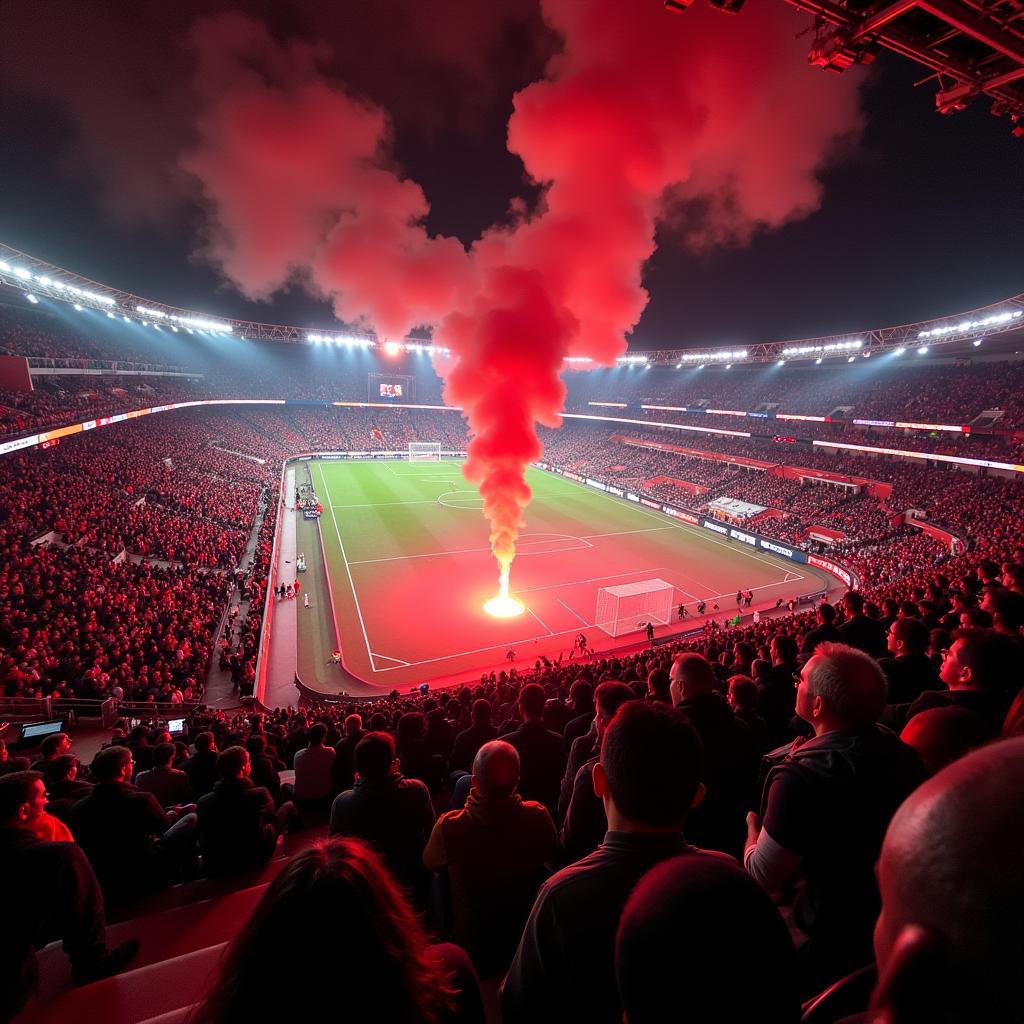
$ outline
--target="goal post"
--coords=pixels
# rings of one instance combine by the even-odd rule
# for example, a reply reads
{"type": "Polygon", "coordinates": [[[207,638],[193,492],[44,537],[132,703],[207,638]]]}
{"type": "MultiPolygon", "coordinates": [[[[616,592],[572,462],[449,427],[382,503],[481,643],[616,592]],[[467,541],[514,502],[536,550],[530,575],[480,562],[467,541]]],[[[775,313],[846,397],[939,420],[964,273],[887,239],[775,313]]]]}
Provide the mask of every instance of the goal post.
{"type": "Polygon", "coordinates": [[[439,462],[441,458],[441,444],[438,442],[408,442],[408,459],[410,463],[415,462],[439,462]]]}
{"type": "Polygon", "coordinates": [[[663,625],[670,623],[675,594],[675,586],[660,579],[651,579],[634,583],[598,589],[595,625],[614,637],[645,629],[648,623],[663,625]]]}

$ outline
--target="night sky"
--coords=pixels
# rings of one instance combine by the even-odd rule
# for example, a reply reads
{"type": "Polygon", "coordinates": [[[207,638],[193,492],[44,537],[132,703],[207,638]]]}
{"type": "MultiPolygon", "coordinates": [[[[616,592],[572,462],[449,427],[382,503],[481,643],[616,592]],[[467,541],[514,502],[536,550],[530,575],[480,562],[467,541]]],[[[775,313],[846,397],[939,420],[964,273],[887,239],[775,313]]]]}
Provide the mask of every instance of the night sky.
{"type": "MultiPolygon", "coordinates": [[[[312,3],[177,4],[87,5],[43,1],[7,9],[0,45],[0,240],[103,282],[205,313],[326,327],[333,323],[330,307],[294,288],[266,303],[250,303],[194,254],[203,224],[195,184],[177,168],[177,156],[190,142],[196,101],[189,86],[195,60],[183,42],[197,16],[239,8],[265,23],[274,39],[324,40],[334,52],[324,65],[334,79],[386,110],[393,122],[393,158],[404,174],[419,183],[431,203],[427,229],[471,243],[487,226],[504,221],[513,197],[534,203],[538,193],[504,143],[513,93],[538,79],[559,42],[529,2],[351,3],[334,12],[312,3]]],[[[757,230],[743,243],[692,245],[676,219],[659,229],[659,248],[644,272],[651,301],[630,341],[635,348],[751,343],[897,324],[977,307],[1024,290],[1024,141],[1011,138],[1009,120],[991,117],[985,100],[950,118],[934,114],[934,84],[912,87],[925,70],[885,53],[871,67],[848,74],[860,87],[862,130],[819,175],[823,190],[820,208],[772,230],[757,230]]],[[[735,56],[720,42],[723,28],[741,21],[696,7],[683,17],[665,13],[666,31],[702,32],[714,17],[719,60],[726,69],[735,56]]],[[[834,78],[791,59],[809,96],[835,86],[834,78]]],[[[787,13],[794,36],[809,20],[787,13]]],[[[800,119],[796,108],[772,116],[800,119]]]]}

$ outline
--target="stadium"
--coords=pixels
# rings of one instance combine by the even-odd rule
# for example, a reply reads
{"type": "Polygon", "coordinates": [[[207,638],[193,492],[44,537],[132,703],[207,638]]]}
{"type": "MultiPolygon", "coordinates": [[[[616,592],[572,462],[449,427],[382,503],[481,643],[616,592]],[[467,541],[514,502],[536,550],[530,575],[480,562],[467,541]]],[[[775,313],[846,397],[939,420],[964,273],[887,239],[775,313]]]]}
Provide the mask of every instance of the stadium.
{"type": "Polygon", "coordinates": [[[81,38],[83,54],[62,68],[35,15],[17,15],[0,84],[20,98],[5,134],[0,281],[0,871],[13,888],[0,943],[0,1020],[222,1021],[320,1014],[414,1022],[757,1020],[806,1024],[1019,1021],[1020,787],[1024,779],[1024,313],[1018,247],[1024,34],[1013,4],[926,3],[862,8],[794,0],[791,9],[548,0],[473,14],[454,0],[429,25],[413,7],[322,15],[297,1],[276,24],[248,6],[139,15],[180,47],[116,70],[109,59],[136,35],[128,19],[93,25],[59,2],[63,39],[81,38]],[[929,186],[947,205],[923,214],[929,161],[895,172],[909,122],[884,111],[925,68],[940,114],[986,105],[998,120],[963,120],[972,148],[928,128],[948,151],[929,186]],[[985,197],[954,213],[962,171],[985,197]],[[954,275],[969,236],[988,257],[954,275]]]}

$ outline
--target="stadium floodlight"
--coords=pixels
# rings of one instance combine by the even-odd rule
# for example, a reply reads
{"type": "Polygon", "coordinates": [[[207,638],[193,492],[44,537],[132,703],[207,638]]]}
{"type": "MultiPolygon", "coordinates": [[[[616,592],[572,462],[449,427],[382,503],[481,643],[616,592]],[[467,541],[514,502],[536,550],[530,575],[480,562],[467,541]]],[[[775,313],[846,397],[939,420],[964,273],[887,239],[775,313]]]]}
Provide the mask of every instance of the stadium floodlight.
{"type": "Polygon", "coordinates": [[[633,356],[623,356],[617,357],[616,362],[621,365],[646,365],[648,362],[648,358],[644,356],[635,355],[633,356]]]}
{"type": "Polygon", "coordinates": [[[719,361],[724,362],[731,362],[747,358],[748,353],[746,349],[737,349],[733,350],[714,350],[703,352],[686,352],[679,355],[680,363],[691,362],[698,362],[702,364],[719,361]]]}
{"type": "Polygon", "coordinates": [[[46,276],[38,276],[37,281],[44,286],[48,287],[51,286],[52,282],[50,278],[46,276]]]}
{"type": "Polygon", "coordinates": [[[929,350],[929,346],[925,345],[918,348],[917,353],[920,355],[925,355],[929,350]]]}
{"type": "Polygon", "coordinates": [[[725,367],[726,370],[730,370],[731,369],[733,364],[732,363],[728,363],[725,367]]]}
{"type": "Polygon", "coordinates": [[[821,356],[817,357],[815,361],[816,365],[821,365],[823,360],[821,356]]]}
{"type": "Polygon", "coordinates": [[[980,338],[973,340],[973,346],[975,347],[979,347],[984,339],[980,338]]]}
{"type": "Polygon", "coordinates": [[[852,363],[854,362],[856,357],[852,355],[848,357],[848,363],[852,363]]]}
{"type": "Polygon", "coordinates": [[[34,295],[30,293],[26,293],[25,296],[28,301],[33,304],[38,304],[38,298],[34,295]]]}
{"type": "Polygon", "coordinates": [[[897,357],[901,356],[905,353],[906,349],[902,346],[894,349],[893,355],[897,357]]]}
{"type": "Polygon", "coordinates": [[[18,277],[24,280],[32,280],[32,274],[24,268],[18,267],[13,268],[13,273],[18,277]]]}
{"type": "Polygon", "coordinates": [[[787,361],[783,358],[781,358],[777,361],[777,365],[781,366],[786,364],[784,363],[787,361]]]}
{"type": "Polygon", "coordinates": [[[863,342],[860,338],[845,341],[824,344],[789,346],[782,351],[782,357],[806,355],[824,352],[841,352],[862,348],[863,342]]]}
{"type": "Polygon", "coordinates": [[[174,333],[178,333],[178,329],[175,325],[171,325],[171,329],[174,333]]]}
{"type": "Polygon", "coordinates": [[[572,364],[588,364],[593,361],[590,357],[568,356],[562,358],[564,362],[572,364]]]}
{"type": "Polygon", "coordinates": [[[1021,311],[1005,311],[977,320],[967,320],[954,324],[949,324],[919,332],[917,336],[920,339],[942,337],[952,334],[962,334],[994,325],[1001,325],[1024,315],[1021,311]]]}
{"type": "Polygon", "coordinates": [[[106,315],[108,319],[116,319],[115,315],[112,313],[108,311],[106,315]]]}
{"type": "Polygon", "coordinates": [[[73,307],[76,311],[81,312],[83,311],[83,307],[78,303],[73,303],[73,307]]]}
{"type": "Polygon", "coordinates": [[[11,266],[5,261],[0,260],[0,272],[4,272],[8,273],[11,272],[11,266]]]}
{"type": "Polygon", "coordinates": [[[122,315],[122,320],[126,323],[130,323],[130,319],[128,316],[122,315]]]}

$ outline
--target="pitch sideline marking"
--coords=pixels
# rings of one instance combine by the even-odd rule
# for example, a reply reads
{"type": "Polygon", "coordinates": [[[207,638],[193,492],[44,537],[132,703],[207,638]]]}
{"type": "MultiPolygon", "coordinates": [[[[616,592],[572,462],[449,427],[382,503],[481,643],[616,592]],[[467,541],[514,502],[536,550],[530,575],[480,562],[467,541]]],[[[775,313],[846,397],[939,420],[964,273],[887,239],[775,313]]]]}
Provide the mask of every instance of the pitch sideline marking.
{"type": "MultiPolygon", "coordinates": [[[[373,667],[373,655],[369,644],[367,632],[354,582],[335,514],[333,504],[330,504],[332,517],[339,546],[348,577],[355,606],[363,635],[369,663],[372,671],[376,671],[373,667]]],[[[317,463],[317,467],[320,471],[321,478],[328,501],[331,502],[329,487],[321,465],[317,463]]]]}

